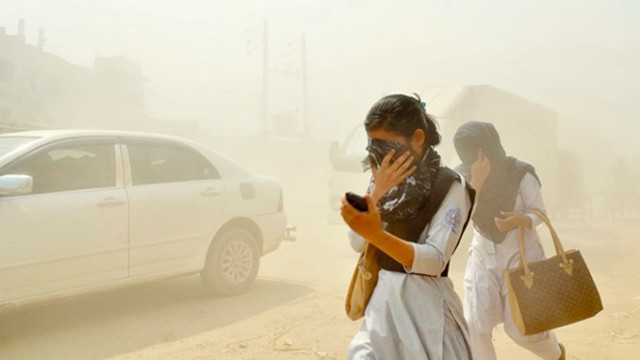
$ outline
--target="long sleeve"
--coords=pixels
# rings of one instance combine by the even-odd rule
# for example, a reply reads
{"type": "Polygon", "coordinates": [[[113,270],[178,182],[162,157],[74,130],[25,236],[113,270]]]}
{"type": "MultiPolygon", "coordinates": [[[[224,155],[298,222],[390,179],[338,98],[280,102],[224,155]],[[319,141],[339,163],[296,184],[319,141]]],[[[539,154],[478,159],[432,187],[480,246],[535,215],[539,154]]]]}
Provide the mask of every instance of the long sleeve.
{"type": "MultiPolygon", "coordinates": [[[[519,194],[522,202],[522,211],[526,212],[533,209],[541,210],[545,214],[546,210],[542,195],[541,187],[537,179],[531,174],[527,172],[521,181],[519,194]]],[[[533,214],[527,214],[531,219],[534,228],[542,223],[542,219],[533,214]]]]}
{"type": "Polygon", "coordinates": [[[412,244],[414,248],[414,259],[411,268],[406,268],[407,271],[426,275],[437,276],[443,271],[454,251],[459,241],[462,234],[462,228],[467,219],[471,207],[471,203],[464,184],[456,181],[452,185],[449,191],[432,220],[425,229],[418,243],[412,244]]]}

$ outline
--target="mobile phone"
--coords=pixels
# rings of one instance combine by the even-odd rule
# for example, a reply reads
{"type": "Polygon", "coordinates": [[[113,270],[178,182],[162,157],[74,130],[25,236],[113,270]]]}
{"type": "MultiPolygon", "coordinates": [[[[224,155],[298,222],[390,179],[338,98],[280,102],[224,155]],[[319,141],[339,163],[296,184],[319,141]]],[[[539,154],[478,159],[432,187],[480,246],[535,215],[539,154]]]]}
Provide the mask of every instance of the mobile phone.
{"type": "Polygon", "coordinates": [[[361,196],[351,192],[347,192],[345,195],[348,202],[358,210],[362,212],[364,212],[368,211],[368,206],[365,198],[361,196]]]}

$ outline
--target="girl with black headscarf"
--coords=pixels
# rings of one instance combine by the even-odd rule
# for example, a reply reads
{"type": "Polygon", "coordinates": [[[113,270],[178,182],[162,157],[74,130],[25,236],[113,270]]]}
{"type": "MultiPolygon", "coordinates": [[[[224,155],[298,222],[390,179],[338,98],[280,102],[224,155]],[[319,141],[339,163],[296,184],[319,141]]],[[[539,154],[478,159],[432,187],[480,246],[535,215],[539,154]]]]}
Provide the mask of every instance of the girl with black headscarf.
{"type": "Polygon", "coordinates": [[[476,208],[472,216],[475,230],[464,278],[465,290],[464,312],[469,329],[474,359],[488,360],[497,359],[492,342],[492,331],[497,324],[504,323],[505,332],[517,343],[543,359],[555,360],[565,358],[564,347],[558,343],[555,334],[549,331],[530,336],[520,334],[513,322],[509,307],[504,275],[504,270],[519,266],[519,251],[518,228],[525,228],[525,251],[528,261],[537,261],[546,258],[535,227],[543,221],[527,211],[534,209],[545,211],[541,190],[541,184],[533,166],[512,157],[507,156],[495,127],[491,123],[477,122],[467,122],[460,127],[454,137],[454,145],[462,163],[457,169],[472,185],[477,191],[476,208]]]}

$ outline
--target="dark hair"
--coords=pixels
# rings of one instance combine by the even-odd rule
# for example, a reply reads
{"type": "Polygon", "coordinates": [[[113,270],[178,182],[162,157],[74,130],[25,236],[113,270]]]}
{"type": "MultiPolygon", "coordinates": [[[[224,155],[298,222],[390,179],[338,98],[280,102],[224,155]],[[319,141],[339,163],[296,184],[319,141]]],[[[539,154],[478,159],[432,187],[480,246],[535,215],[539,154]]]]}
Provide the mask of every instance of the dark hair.
{"type": "Polygon", "coordinates": [[[398,134],[408,139],[412,137],[416,129],[421,129],[426,133],[425,148],[438,145],[441,141],[441,137],[436,128],[436,124],[433,118],[427,114],[424,104],[418,95],[414,93],[415,97],[399,94],[394,94],[383,97],[374,104],[369,111],[364,122],[365,128],[368,131],[380,129],[398,134]]]}

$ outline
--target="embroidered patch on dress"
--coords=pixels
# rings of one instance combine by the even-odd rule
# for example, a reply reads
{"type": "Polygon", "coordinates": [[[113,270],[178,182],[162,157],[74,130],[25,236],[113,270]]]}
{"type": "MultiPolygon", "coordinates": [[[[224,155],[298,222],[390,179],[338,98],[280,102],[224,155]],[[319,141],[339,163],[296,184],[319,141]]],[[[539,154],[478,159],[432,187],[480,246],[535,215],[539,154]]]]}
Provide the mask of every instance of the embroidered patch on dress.
{"type": "Polygon", "coordinates": [[[462,221],[462,216],[461,209],[459,208],[451,208],[446,211],[445,216],[445,222],[448,228],[455,233],[457,233],[462,221]]]}

